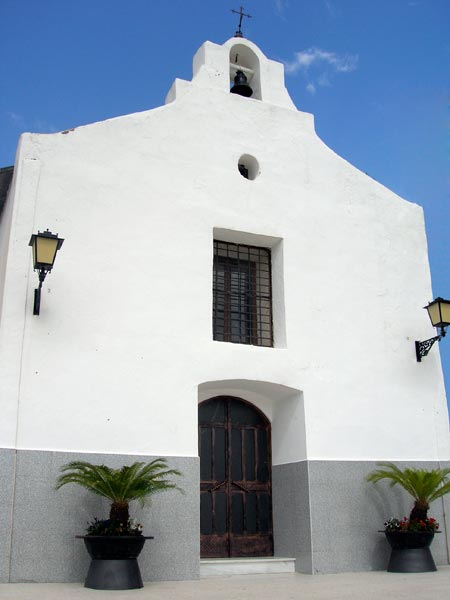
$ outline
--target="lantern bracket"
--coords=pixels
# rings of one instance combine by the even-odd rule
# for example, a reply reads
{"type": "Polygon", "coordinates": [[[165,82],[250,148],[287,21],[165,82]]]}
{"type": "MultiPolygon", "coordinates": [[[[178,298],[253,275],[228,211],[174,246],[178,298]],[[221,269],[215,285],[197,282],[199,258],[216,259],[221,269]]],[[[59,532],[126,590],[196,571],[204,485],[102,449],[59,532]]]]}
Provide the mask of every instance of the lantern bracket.
{"type": "Polygon", "coordinates": [[[444,327],[442,327],[439,335],[424,341],[415,341],[416,354],[417,362],[421,362],[422,357],[428,356],[427,355],[434,344],[437,340],[439,342],[446,334],[444,327]]]}
{"type": "Polygon", "coordinates": [[[33,315],[40,315],[40,307],[41,293],[42,285],[48,272],[46,269],[42,268],[39,271],[39,286],[34,291],[34,298],[33,315]]]}

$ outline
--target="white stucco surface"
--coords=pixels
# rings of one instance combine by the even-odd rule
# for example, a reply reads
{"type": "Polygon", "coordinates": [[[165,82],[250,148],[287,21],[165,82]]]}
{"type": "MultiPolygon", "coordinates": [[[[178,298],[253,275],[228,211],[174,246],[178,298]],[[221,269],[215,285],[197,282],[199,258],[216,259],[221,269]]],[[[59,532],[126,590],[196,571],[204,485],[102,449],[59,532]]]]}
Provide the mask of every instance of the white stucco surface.
{"type": "Polygon", "coordinates": [[[229,94],[229,56],[235,40],[220,46],[207,42],[195,56],[193,82],[176,82],[163,107],[49,135],[23,134],[18,152],[14,188],[10,195],[12,215],[0,331],[1,399],[0,446],[34,449],[186,456],[197,456],[197,404],[207,382],[221,382],[207,390],[241,391],[243,397],[260,393],[259,404],[273,422],[274,463],[307,459],[350,460],[429,460],[449,458],[447,409],[438,349],[434,349],[420,365],[415,361],[414,340],[434,336],[423,307],[432,297],[422,208],[402,199],[337,156],[315,134],[312,115],[296,111],[284,87],[282,66],[267,60],[250,41],[238,40],[258,57],[261,100],[229,94]],[[214,229],[244,243],[250,234],[273,240],[275,348],[265,348],[212,341],[212,270],[214,229]],[[53,270],[44,283],[40,317],[32,314],[33,289],[37,284],[28,243],[31,233],[48,228],[66,239],[53,270]],[[261,173],[251,182],[238,173],[237,162],[243,153],[256,157],[261,173]],[[293,390],[291,397],[273,390],[293,390]]]}
{"type": "Polygon", "coordinates": [[[262,411],[271,423],[271,430],[272,464],[277,465],[307,460],[305,417],[303,396],[300,391],[284,385],[278,385],[266,381],[244,380],[236,380],[214,381],[202,383],[199,387],[199,402],[218,396],[230,396],[238,398],[244,398],[262,411]]]}

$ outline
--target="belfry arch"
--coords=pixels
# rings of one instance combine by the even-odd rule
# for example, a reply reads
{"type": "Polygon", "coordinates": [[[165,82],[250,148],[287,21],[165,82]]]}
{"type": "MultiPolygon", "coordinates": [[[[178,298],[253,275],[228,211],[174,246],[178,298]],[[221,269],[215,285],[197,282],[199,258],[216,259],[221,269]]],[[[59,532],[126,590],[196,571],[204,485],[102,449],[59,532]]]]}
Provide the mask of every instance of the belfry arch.
{"type": "Polygon", "coordinates": [[[253,91],[252,98],[255,99],[262,100],[260,70],[260,62],[255,52],[246,45],[238,43],[232,46],[229,53],[230,71],[230,82],[233,82],[237,71],[239,70],[243,72],[247,78],[247,82],[251,87],[253,91]]]}

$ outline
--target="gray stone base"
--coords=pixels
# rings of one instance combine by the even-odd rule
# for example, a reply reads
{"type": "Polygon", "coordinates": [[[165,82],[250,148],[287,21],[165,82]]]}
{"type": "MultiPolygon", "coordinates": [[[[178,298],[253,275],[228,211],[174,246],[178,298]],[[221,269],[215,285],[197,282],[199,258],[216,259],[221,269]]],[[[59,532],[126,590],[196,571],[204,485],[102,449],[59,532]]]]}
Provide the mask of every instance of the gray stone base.
{"type": "MultiPolygon", "coordinates": [[[[369,461],[304,461],[296,463],[280,465],[273,467],[273,510],[275,555],[296,558],[296,570],[305,573],[327,573],[381,570],[386,568],[389,556],[389,547],[382,533],[378,533],[387,518],[408,516],[413,501],[401,489],[391,488],[382,482],[375,485],[365,482],[365,477],[377,464],[369,461]]],[[[0,582],[79,582],[84,580],[90,562],[83,541],[75,538],[94,517],[107,517],[109,510],[108,502],[74,485],[67,485],[57,492],[54,487],[61,465],[73,460],[82,460],[117,467],[139,460],[148,461],[154,457],[142,456],[86,454],[35,451],[0,450],[0,582]]],[[[143,524],[145,533],[156,539],[147,541],[139,560],[144,581],[195,579],[199,577],[199,463],[197,458],[168,457],[169,465],[184,473],[179,482],[186,494],[172,491],[154,496],[151,505],[142,509],[134,502],[130,513],[143,524]]],[[[431,548],[437,566],[448,564],[449,534],[445,514],[450,514],[450,495],[433,503],[430,512],[440,523],[441,533],[436,535],[431,548]]],[[[412,462],[398,465],[429,468],[448,467],[450,463],[412,462]]]]}
{"type": "MultiPolygon", "coordinates": [[[[383,533],[378,532],[389,517],[401,518],[408,516],[413,504],[411,498],[398,487],[391,488],[382,481],[375,485],[365,481],[366,475],[376,467],[376,463],[369,461],[305,461],[297,463],[274,466],[273,471],[273,503],[275,554],[296,557],[296,571],[307,573],[335,573],[340,572],[382,570],[387,566],[390,550],[383,533]]],[[[449,564],[448,549],[449,533],[444,513],[450,514],[450,495],[432,503],[429,514],[439,520],[441,533],[436,535],[432,547],[433,556],[437,565],[449,564]]],[[[406,466],[424,468],[449,467],[448,463],[419,462],[397,463],[401,468],[406,466]]]]}
{"type": "Polygon", "coordinates": [[[0,513],[0,582],[9,582],[9,576],[11,555],[12,521],[14,490],[16,459],[16,454],[14,450],[2,449],[0,452],[0,504],[1,508],[0,513]]]}
{"type": "Polygon", "coordinates": [[[308,462],[301,462],[274,466],[272,472],[272,490],[274,541],[274,556],[281,556],[292,557],[296,559],[296,571],[304,573],[312,573],[311,509],[310,504],[308,462]]]}
{"type": "MultiPolygon", "coordinates": [[[[74,460],[82,460],[117,467],[139,460],[147,462],[156,457],[141,456],[86,454],[34,451],[0,450],[0,500],[2,508],[0,515],[0,582],[78,582],[84,580],[90,562],[83,541],[75,538],[76,534],[83,534],[87,525],[94,517],[107,518],[109,510],[108,502],[74,485],[68,485],[56,491],[54,487],[61,465],[74,460]]],[[[131,515],[144,525],[145,534],[154,536],[155,540],[148,540],[139,559],[143,581],[195,579],[199,577],[199,475],[198,458],[167,457],[170,467],[179,469],[184,475],[178,482],[185,494],[173,490],[153,496],[151,504],[143,509],[136,503],[131,504],[131,515]]]]}

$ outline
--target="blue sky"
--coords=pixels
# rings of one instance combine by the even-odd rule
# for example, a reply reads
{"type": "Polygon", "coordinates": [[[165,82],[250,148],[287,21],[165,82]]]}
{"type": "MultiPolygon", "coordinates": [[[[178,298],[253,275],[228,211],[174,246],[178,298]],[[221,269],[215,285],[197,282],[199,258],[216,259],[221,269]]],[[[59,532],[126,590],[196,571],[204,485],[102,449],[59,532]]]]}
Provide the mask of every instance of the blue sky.
{"type": "MultiPolygon", "coordinates": [[[[314,113],[317,133],[338,154],[403,197],[424,206],[434,293],[450,299],[449,101],[450,64],[450,0],[247,0],[243,7],[253,18],[244,20],[243,31],[268,57],[286,63],[286,87],[299,110],[314,113]]],[[[229,10],[241,4],[232,0],[9,0],[0,0],[0,20],[3,29],[0,38],[0,166],[13,165],[17,141],[21,131],[54,132],[121,115],[161,106],[174,78],[191,79],[193,54],[206,39],[220,44],[234,35],[238,19],[229,10]]],[[[439,344],[450,399],[450,335],[439,344]]],[[[419,312],[424,300],[418,299],[419,312]]]]}

